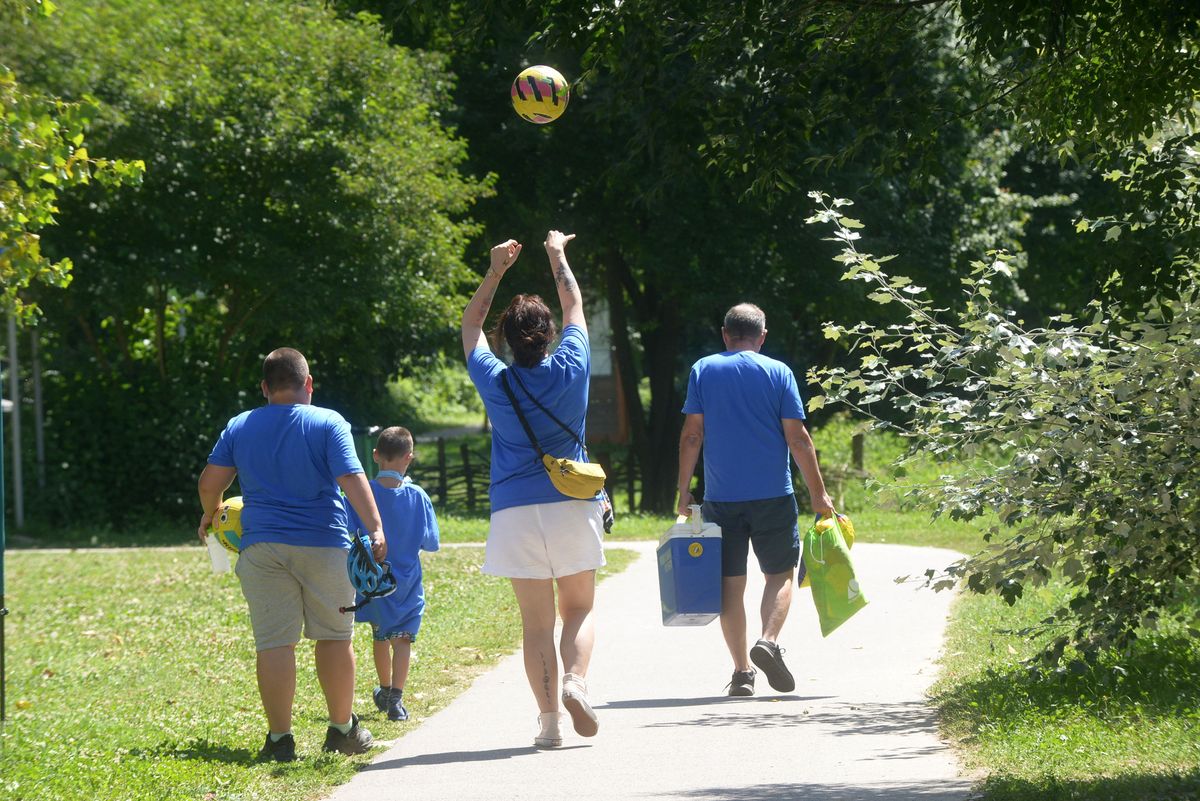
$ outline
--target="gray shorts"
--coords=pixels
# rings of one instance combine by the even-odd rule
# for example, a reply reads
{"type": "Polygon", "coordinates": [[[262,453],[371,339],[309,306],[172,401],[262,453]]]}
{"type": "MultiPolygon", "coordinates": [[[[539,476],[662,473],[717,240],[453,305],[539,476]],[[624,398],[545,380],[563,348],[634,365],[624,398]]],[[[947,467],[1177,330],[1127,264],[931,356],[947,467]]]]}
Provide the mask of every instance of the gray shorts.
{"type": "Polygon", "coordinates": [[[801,551],[798,524],[798,508],[794,495],[760,500],[736,502],[704,501],[702,508],[703,519],[719,524],[722,531],[722,575],[726,577],[746,576],[748,555],[752,546],[762,572],[769,575],[789,572],[798,566],[801,551]]]}
{"type": "Polygon", "coordinates": [[[338,608],[352,606],[355,601],[355,592],[347,573],[347,552],[341,548],[300,546],[269,542],[253,544],[240,553],[235,569],[248,605],[257,651],[296,644],[302,634],[310,640],[351,640],[353,635],[354,613],[341,613],[338,608]]]}

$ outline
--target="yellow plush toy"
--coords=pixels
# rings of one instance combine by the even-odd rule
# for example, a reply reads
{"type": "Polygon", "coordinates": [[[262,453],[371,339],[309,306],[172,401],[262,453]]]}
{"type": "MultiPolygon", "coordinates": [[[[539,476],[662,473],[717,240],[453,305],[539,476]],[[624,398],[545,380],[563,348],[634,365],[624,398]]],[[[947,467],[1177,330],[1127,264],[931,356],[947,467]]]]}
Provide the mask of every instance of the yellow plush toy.
{"type": "MultiPolygon", "coordinates": [[[[848,516],[842,514],[838,514],[837,519],[848,548],[852,548],[855,540],[855,532],[852,522],[848,516]]],[[[833,526],[833,522],[831,517],[827,515],[815,523],[815,527],[818,532],[824,532],[833,526]]],[[[807,573],[799,586],[802,587],[809,586],[809,578],[807,573]]]]}
{"type": "Polygon", "coordinates": [[[214,534],[223,547],[234,554],[240,553],[240,548],[242,529],[240,517],[243,507],[243,496],[235,496],[223,501],[215,515],[209,531],[214,534]]]}

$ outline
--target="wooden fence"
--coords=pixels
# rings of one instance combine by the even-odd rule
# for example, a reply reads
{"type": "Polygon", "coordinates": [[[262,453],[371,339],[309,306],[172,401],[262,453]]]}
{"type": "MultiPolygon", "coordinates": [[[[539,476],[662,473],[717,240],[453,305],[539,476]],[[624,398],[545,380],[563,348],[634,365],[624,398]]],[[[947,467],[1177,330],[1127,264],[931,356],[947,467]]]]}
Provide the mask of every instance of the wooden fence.
{"type": "MultiPolygon", "coordinates": [[[[410,471],[413,479],[425,489],[439,511],[462,511],[472,515],[488,511],[488,489],[490,481],[490,448],[485,441],[439,438],[430,442],[423,442],[418,450],[418,457],[410,471]],[[432,444],[434,454],[431,459],[428,455],[432,444]]],[[[629,512],[636,512],[639,472],[636,460],[629,448],[610,448],[596,447],[589,449],[593,459],[605,468],[610,493],[623,495],[629,512]]],[[[845,485],[849,481],[866,477],[864,466],[864,435],[860,433],[853,436],[851,465],[844,467],[823,466],[822,471],[836,504],[841,505],[845,485]]],[[[372,478],[377,470],[370,455],[378,428],[355,430],[355,441],[368,476],[372,478]]],[[[801,492],[805,490],[798,471],[793,471],[801,492]]]]}

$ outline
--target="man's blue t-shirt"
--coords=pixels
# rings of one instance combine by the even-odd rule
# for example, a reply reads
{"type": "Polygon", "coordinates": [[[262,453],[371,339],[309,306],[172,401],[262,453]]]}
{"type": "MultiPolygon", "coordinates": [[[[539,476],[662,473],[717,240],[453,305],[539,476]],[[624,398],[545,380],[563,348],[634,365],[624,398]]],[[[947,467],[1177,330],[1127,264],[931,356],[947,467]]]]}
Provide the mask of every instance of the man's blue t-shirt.
{"type": "Polygon", "coordinates": [[[492,425],[491,474],[490,500],[493,513],[509,507],[573,500],[555,489],[518,419],[501,383],[501,373],[511,369],[510,386],[543,451],[557,458],[586,459],[579,443],[536,407],[521,388],[522,383],[537,400],[583,441],[584,437],[590,375],[590,353],[586,332],[575,324],[564,327],[560,342],[553,354],[533,368],[507,367],[486,347],[475,348],[467,360],[468,372],[483,401],[492,425]]]}
{"type": "Polygon", "coordinates": [[[782,419],[806,419],[793,372],[786,364],[751,351],[733,351],[716,354],[700,359],[691,368],[683,414],[704,414],[703,458],[706,500],[725,502],[757,500],[779,497],[793,493],[789,451],[783,432],[782,419]]]}
{"type": "MultiPolygon", "coordinates": [[[[425,605],[422,582],[422,572],[419,551],[437,551],[440,546],[440,531],[431,501],[425,491],[406,476],[398,488],[388,488],[372,479],[370,485],[382,522],[387,544],[387,560],[398,585],[394,594],[373,600],[356,613],[356,621],[372,623],[385,635],[402,632],[417,635],[425,605]]],[[[364,528],[354,509],[348,508],[351,530],[364,528]]],[[[360,594],[356,602],[364,600],[360,594]]]]}
{"type": "Polygon", "coordinates": [[[335,479],[344,475],[364,472],[352,442],[349,424],[335,411],[306,404],[271,404],[234,416],[221,434],[207,461],[214,465],[236,468],[243,496],[242,527],[242,548],[261,542],[273,542],[304,546],[349,548],[348,521],[335,479]]]}

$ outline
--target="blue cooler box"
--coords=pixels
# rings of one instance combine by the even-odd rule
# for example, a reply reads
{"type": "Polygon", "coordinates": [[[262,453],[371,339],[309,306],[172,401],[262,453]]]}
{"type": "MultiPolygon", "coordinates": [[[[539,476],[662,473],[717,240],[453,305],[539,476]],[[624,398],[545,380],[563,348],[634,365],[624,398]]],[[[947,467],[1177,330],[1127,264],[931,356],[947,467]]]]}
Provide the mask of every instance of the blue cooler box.
{"type": "Polygon", "coordinates": [[[661,607],[663,624],[667,626],[686,626],[705,625],[719,616],[721,608],[721,529],[714,523],[703,523],[699,506],[692,506],[691,520],[683,517],[662,536],[657,551],[661,607]]]}

